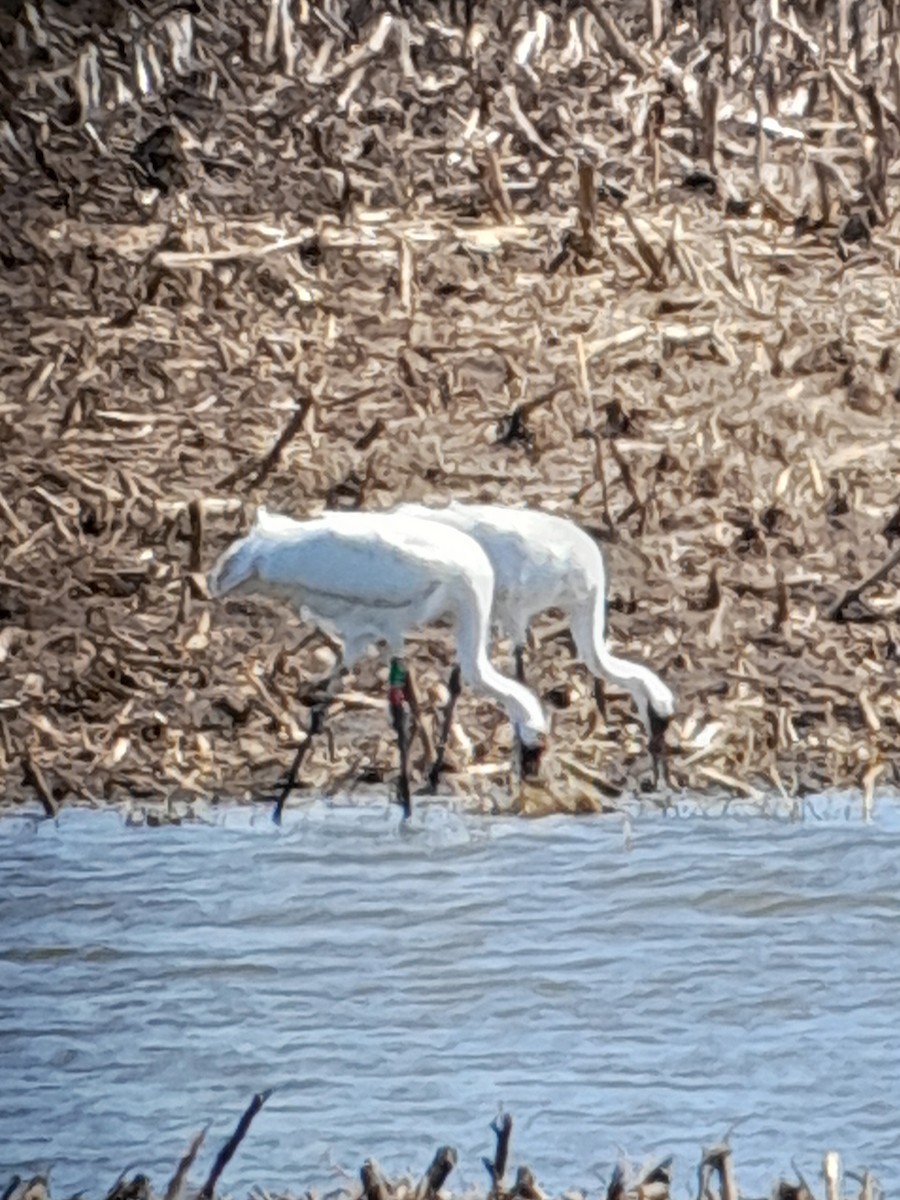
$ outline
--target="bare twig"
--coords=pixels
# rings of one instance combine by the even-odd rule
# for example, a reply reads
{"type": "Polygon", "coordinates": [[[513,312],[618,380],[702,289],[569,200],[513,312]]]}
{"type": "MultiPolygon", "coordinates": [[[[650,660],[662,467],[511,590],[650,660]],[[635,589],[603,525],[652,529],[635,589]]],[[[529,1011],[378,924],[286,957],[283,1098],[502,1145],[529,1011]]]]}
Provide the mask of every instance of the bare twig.
{"type": "Polygon", "coordinates": [[[738,1192],[734,1178],[731,1150],[727,1143],[722,1143],[704,1150],[701,1165],[701,1172],[705,1168],[715,1171],[719,1176],[720,1185],[719,1192],[721,1200],[737,1200],[738,1192]]]}
{"type": "Polygon", "coordinates": [[[367,1159],[361,1169],[360,1174],[365,1200],[389,1200],[391,1193],[378,1164],[372,1159],[367,1159]]]}
{"type": "Polygon", "coordinates": [[[501,1188],[507,1165],[512,1127],[512,1118],[510,1114],[504,1114],[499,1122],[495,1121],[491,1123],[491,1129],[495,1134],[497,1141],[494,1161],[484,1158],[483,1162],[491,1178],[491,1196],[496,1196],[501,1188]]]}
{"type": "Polygon", "coordinates": [[[306,232],[261,245],[241,245],[223,249],[194,252],[170,251],[158,251],[153,260],[152,264],[169,269],[186,268],[231,262],[243,259],[257,259],[302,245],[315,236],[315,230],[310,228],[306,232]]]}
{"type": "Polygon", "coordinates": [[[301,399],[273,446],[257,464],[246,463],[236,468],[216,484],[216,488],[228,488],[247,475],[251,484],[256,487],[265,480],[278,463],[285,447],[299,431],[313,402],[312,394],[307,393],[301,399]]]}
{"type": "Polygon", "coordinates": [[[457,1151],[451,1146],[441,1146],[437,1151],[432,1162],[417,1186],[414,1194],[415,1200],[432,1200],[438,1193],[458,1161],[457,1151]]]}
{"type": "Polygon", "coordinates": [[[181,1159],[166,1188],[164,1200],[180,1200],[187,1174],[194,1162],[199,1151],[203,1144],[209,1125],[208,1123],[203,1129],[194,1136],[186,1152],[181,1159]]]}
{"type": "Polygon", "coordinates": [[[830,619],[839,622],[845,620],[844,611],[848,605],[861,599],[861,595],[864,590],[884,579],[900,561],[900,549],[898,549],[875,571],[859,584],[847,590],[837,603],[833,606],[828,615],[830,619]]]}
{"type": "Polygon", "coordinates": [[[631,49],[628,43],[608,9],[596,0],[587,0],[585,6],[598,23],[609,41],[614,52],[621,61],[640,78],[644,75],[645,71],[644,63],[631,49]]]}
{"type": "Polygon", "coordinates": [[[233,1156],[249,1129],[251,1123],[272,1093],[269,1089],[254,1096],[238,1123],[232,1135],[219,1152],[208,1177],[198,1195],[198,1200],[212,1200],[216,1183],[233,1156]]]}

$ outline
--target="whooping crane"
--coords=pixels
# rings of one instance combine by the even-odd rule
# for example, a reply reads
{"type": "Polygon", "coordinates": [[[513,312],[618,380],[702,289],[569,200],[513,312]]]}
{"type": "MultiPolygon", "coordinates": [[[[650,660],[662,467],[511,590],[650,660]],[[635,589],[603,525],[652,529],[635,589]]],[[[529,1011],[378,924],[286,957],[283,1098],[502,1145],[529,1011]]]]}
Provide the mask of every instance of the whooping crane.
{"type": "MultiPolygon", "coordinates": [[[[577,654],[595,677],[602,677],[630,692],[648,735],[656,786],[661,761],[665,767],[666,748],[665,734],[675,706],[675,697],[667,685],[646,666],[614,656],[607,648],[605,635],[606,575],[602,552],[591,536],[569,519],[534,509],[454,502],[443,508],[410,503],[398,506],[394,511],[404,516],[430,520],[467,533],[479,543],[489,558],[495,574],[493,620],[515,645],[517,676],[524,683],[522,656],[529,624],[536,614],[553,606],[568,614],[577,654]]],[[[435,785],[442,761],[443,745],[441,741],[430,780],[435,785]]],[[[450,715],[446,713],[443,728],[449,731],[450,715]]]]}
{"type": "MultiPolygon", "coordinates": [[[[338,669],[326,683],[326,706],[334,681],[375,642],[386,643],[391,655],[389,704],[400,753],[399,797],[407,816],[410,811],[404,703],[412,700],[408,674],[401,659],[406,631],[448,615],[454,619],[457,661],[467,682],[496,699],[507,711],[522,750],[522,773],[536,770],[548,724],[538,699],[526,686],[498,672],[487,658],[494,579],[489,559],[476,541],[457,529],[446,528],[437,539],[434,524],[414,516],[394,513],[330,512],[303,522],[259,508],[250,532],[227,548],[208,575],[208,591],[214,597],[237,593],[259,593],[285,600],[341,643],[343,651],[338,669]]],[[[300,747],[274,813],[277,822],[309,740],[300,747]]],[[[311,721],[310,736],[321,728],[324,705],[311,721]]]]}

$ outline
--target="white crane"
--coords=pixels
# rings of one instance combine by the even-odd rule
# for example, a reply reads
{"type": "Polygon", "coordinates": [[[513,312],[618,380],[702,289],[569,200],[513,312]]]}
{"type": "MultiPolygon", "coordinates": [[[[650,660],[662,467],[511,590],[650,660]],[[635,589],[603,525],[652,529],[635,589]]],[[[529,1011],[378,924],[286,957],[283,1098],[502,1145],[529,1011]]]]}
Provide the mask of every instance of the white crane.
{"type": "MultiPolygon", "coordinates": [[[[391,655],[389,703],[400,752],[399,796],[407,816],[410,811],[404,702],[415,703],[402,657],[406,631],[445,616],[454,618],[457,660],[466,682],[496,699],[506,710],[522,748],[522,772],[536,769],[548,724],[538,699],[528,688],[494,669],[487,656],[494,575],[488,558],[477,542],[459,530],[447,528],[436,539],[434,524],[412,515],[395,513],[331,512],[303,522],[259,508],[250,532],[231,545],[212,568],[207,579],[209,594],[258,593],[285,600],[342,644],[342,659],[325,686],[324,701],[313,714],[309,736],[320,730],[333,684],[374,643],[386,643],[391,655]]],[[[274,813],[277,822],[310,739],[300,746],[274,813]]]]}
{"type": "MultiPolygon", "coordinates": [[[[671,689],[652,671],[643,665],[614,656],[607,648],[605,632],[606,576],[602,552],[591,536],[569,519],[534,509],[454,502],[443,508],[410,503],[393,510],[406,517],[436,521],[444,527],[463,531],[476,540],[487,554],[496,576],[492,619],[515,644],[517,676],[524,683],[523,654],[528,625],[536,614],[553,606],[568,614],[577,654],[596,678],[601,677],[627,690],[632,696],[649,737],[655,784],[666,753],[665,734],[676,703],[671,689]]],[[[430,779],[434,786],[441,767],[444,743],[442,738],[430,779]]],[[[450,711],[444,719],[444,739],[449,728],[450,711]]]]}

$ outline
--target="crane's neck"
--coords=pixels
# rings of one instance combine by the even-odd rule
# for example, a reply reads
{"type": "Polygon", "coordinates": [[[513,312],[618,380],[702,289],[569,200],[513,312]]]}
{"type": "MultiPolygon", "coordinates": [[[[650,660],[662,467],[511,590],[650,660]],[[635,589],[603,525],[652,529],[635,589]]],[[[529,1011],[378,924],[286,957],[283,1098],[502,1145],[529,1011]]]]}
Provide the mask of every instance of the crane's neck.
{"type": "Polygon", "coordinates": [[[650,669],[638,663],[617,657],[608,651],[604,643],[594,647],[601,675],[611,683],[628,691],[637,699],[637,693],[649,694],[653,681],[658,679],[650,669]]]}
{"type": "Polygon", "coordinates": [[[504,708],[525,745],[536,745],[547,732],[547,721],[539,701],[533,692],[525,686],[499,672],[489,661],[486,652],[482,651],[473,655],[458,654],[463,676],[472,687],[494,697],[504,708]]]}
{"type": "Polygon", "coordinates": [[[667,720],[673,715],[675,704],[674,695],[665,683],[651,670],[642,664],[619,658],[608,652],[605,645],[595,646],[596,664],[588,664],[594,672],[601,675],[611,683],[629,692],[633,699],[647,733],[653,733],[653,718],[667,720]]]}
{"type": "Polygon", "coordinates": [[[617,657],[608,650],[605,633],[606,601],[597,589],[590,596],[587,602],[576,606],[571,613],[573,634],[579,656],[592,673],[629,692],[635,703],[645,727],[650,730],[650,711],[662,718],[668,718],[674,713],[674,696],[665,683],[651,670],[642,664],[617,657]]]}

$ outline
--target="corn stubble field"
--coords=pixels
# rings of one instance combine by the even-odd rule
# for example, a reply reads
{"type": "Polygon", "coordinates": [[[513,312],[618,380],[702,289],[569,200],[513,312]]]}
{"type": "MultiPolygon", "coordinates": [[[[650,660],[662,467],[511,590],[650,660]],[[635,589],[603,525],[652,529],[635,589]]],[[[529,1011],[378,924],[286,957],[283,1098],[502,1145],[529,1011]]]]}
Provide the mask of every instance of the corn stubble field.
{"type": "MultiPolygon", "coordinates": [[[[178,813],[195,799],[269,796],[304,733],[310,695],[334,662],[330,648],[275,605],[209,603],[201,575],[260,503],[291,514],[454,497],[540,505],[576,519],[601,539],[609,563],[611,640],[617,653],[649,662],[678,692],[670,771],[673,788],[754,798],[897,784],[900,640],[893,540],[900,536],[900,433],[898,151],[900,140],[900,28],[893,4],[606,5],[273,3],[114,4],[5,5],[0,83],[0,444],[0,761],[6,802],[129,802],[178,813]]],[[[602,716],[557,615],[536,625],[528,676],[554,714],[543,785],[509,793],[509,723],[493,705],[465,693],[449,751],[448,787],[477,807],[591,811],[634,793],[647,774],[646,741],[627,698],[611,693],[602,716]]],[[[385,666],[372,658],[351,677],[303,771],[310,789],[344,793],[395,773],[384,699],[385,666]]],[[[435,710],[452,660],[452,641],[440,632],[415,638],[409,653],[425,708],[435,710]]]]}

